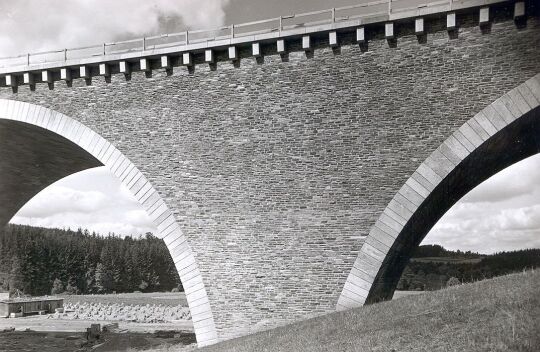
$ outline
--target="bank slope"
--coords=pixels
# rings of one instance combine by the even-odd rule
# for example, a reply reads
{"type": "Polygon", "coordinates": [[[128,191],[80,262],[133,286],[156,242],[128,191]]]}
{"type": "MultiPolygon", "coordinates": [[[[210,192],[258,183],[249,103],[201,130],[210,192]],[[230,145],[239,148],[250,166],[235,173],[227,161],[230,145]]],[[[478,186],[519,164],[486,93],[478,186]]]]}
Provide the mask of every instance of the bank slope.
{"type": "Polygon", "coordinates": [[[294,324],[217,344],[200,350],[206,352],[280,351],[287,352],[304,351],[308,352],[323,351],[341,352],[350,351],[512,351],[540,351],[540,271],[536,270],[494,278],[487,280],[385,302],[348,311],[335,313],[294,324]]]}

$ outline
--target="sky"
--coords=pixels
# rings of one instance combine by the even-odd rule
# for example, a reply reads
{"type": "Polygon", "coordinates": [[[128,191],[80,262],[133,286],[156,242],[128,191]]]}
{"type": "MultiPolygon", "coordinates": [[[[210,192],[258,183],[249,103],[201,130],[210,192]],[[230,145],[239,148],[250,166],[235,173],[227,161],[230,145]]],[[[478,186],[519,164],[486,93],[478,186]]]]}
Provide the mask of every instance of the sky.
{"type": "MultiPolygon", "coordinates": [[[[132,38],[161,33],[179,32],[188,29],[214,28],[233,23],[239,23],[289,14],[349,5],[370,0],[199,0],[14,0],[0,0],[0,57],[17,55],[23,53],[83,46],[132,38]]],[[[424,240],[424,244],[440,244],[447,248],[476,251],[486,253],[512,249],[540,247],[540,156],[535,156],[518,163],[489,179],[467,195],[445,214],[424,240]]],[[[147,215],[129,193],[104,167],[80,172],[57,182],[41,192],[21,209],[11,222],[32,225],[75,229],[81,227],[102,233],[139,234],[156,231],[147,215]]]]}

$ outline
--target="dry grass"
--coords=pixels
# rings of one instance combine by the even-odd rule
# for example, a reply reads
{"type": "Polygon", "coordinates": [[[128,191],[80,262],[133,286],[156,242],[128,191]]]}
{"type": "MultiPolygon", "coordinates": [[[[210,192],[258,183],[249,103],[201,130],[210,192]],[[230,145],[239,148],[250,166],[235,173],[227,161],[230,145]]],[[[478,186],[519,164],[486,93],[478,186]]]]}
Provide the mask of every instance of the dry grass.
{"type": "Polygon", "coordinates": [[[459,286],[364,307],[349,311],[335,313],[268,331],[228,341],[198,350],[202,352],[230,352],[257,351],[309,352],[324,351],[340,352],[351,351],[514,351],[540,351],[540,271],[536,270],[459,286]]]}

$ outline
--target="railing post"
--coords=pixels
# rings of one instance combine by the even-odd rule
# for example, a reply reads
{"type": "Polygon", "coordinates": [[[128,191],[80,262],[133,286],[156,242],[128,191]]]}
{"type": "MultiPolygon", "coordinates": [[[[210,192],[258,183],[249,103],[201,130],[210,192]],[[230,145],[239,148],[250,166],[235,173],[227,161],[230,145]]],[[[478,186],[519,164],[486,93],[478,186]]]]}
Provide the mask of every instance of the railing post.
{"type": "Polygon", "coordinates": [[[65,48],[64,51],[64,61],[67,61],[67,48],[65,48]]]}
{"type": "Polygon", "coordinates": [[[187,29],[185,33],[186,41],[186,45],[189,44],[189,32],[187,29]]]}
{"type": "Polygon", "coordinates": [[[282,24],[283,19],[281,15],[279,18],[279,35],[281,36],[282,29],[283,27],[283,22],[282,24]]]}
{"type": "Polygon", "coordinates": [[[143,51],[147,50],[146,49],[146,37],[143,37],[143,51]]]}
{"type": "Polygon", "coordinates": [[[106,53],[106,43],[103,43],[103,55],[107,54],[106,53]]]}
{"type": "Polygon", "coordinates": [[[390,15],[392,11],[392,4],[391,6],[392,0],[388,0],[388,14],[390,15]]]}
{"type": "Polygon", "coordinates": [[[234,33],[235,26],[233,23],[231,26],[231,38],[234,38],[235,32],[234,33]]]}
{"type": "Polygon", "coordinates": [[[27,65],[30,65],[30,53],[27,53],[27,65]]]}
{"type": "Polygon", "coordinates": [[[332,18],[332,23],[335,23],[335,8],[332,8],[331,12],[332,18]]]}

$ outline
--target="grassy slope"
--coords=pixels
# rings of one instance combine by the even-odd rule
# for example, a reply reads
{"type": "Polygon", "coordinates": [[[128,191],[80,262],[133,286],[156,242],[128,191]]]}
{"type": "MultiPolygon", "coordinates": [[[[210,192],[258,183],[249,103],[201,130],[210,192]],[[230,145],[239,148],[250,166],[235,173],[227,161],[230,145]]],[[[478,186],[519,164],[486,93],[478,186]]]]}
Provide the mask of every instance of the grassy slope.
{"type": "Polygon", "coordinates": [[[276,329],[236,339],[198,350],[202,352],[247,351],[279,351],[288,352],[307,351],[311,352],[320,351],[344,352],[349,351],[534,351],[540,351],[540,271],[536,270],[497,278],[386,302],[344,312],[334,313],[276,329]]]}

